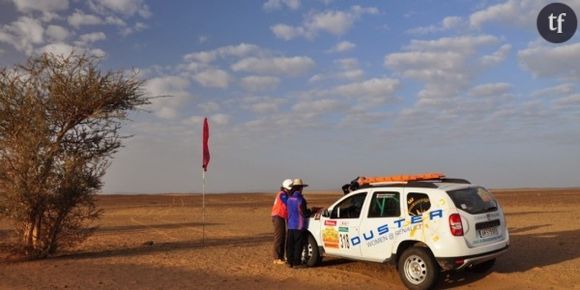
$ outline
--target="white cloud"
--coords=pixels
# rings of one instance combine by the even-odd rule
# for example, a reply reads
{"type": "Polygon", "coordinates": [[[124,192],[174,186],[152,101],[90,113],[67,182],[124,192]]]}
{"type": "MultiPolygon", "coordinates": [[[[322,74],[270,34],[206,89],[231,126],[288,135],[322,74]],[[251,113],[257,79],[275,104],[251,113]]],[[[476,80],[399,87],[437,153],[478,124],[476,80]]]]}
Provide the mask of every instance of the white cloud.
{"type": "Polygon", "coordinates": [[[220,114],[215,114],[211,116],[210,116],[209,120],[213,123],[217,124],[218,125],[225,125],[229,124],[231,120],[231,116],[227,115],[228,114],[218,113],[220,114]]]}
{"type": "Polygon", "coordinates": [[[458,91],[466,87],[474,74],[480,69],[481,60],[474,57],[478,49],[498,43],[497,38],[487,35],[475,36],[447,37],[429,41],[413,40],[409,46],[410,51],[394,53],[385,56],[385,65],[406,77],[425,82],[426,87],[418,94],[424,104],[441,104],[443,100],[456,96],[458,91]]]}
{"type": "Polygon", "coordinates": [[[205,63],[209,63],[214,61],[219,57],[223,58],[228,56],[241,57],[253,54],[258,54],[262,52],[262,51],[257,45],[245,43],[241,43],[237,45],[224,46],[216,49],[204,51],[190,53],[184,56],[185,61],[195,61],[205,63]]]}
{"type": "Polygon", "coordinates": [[[571,95],[557,99],[554,103],[558,108],[568,108],[574,106],[580,106],[580,94],[573,94],[575,95],[571,95]]]}
{"type": "Polygon", "coordinates": [[[216,112],[220,110],[221,106],[216,102],[212,101],[209,101],[204,103],[198,104],[198,107],[205,112],[208,113],[216,112]]]}
{"type": "Polygon", "coordinates": [[[278,111],[279,107],[280,106],[276,103],[272,102],[265,102],[263,103],[259,103],[251,105],[251,110],[257,113],[274,113],[278,111]]]}
{"type": "Polygon", "coordinates": [[[310,32],[307,33],[304,27],[295,27],[285,24],[277,24],[270,27],[271,30],[274,34],[277,37],[284,40],[290,40],[297,37],[301,36],[305,36],[309,38],[310,38],[314,35],[310,32]]]}
{"type": "Polygon", "coordinates": [[[44,40],[44,29],[38,20],[24,16],[17,20],[0,28],[0,42],[5,42],[10,44],[15,47],[19,51],[23,52],[29,55],[33,53],[34,45],[41,44],[44,40]]]}
{"type": "MultiPolygon", "coordinates": [[[[207,117],[209,122],[210,128],[213,126],[221,126],[228,125],[231,121],[231,116],[227,114],[222,113],[218,113],[207,117]]],[[[197,126],[202,124],[204,120],[204,118],[205,117],[196,115],[188,118],[183,122],[188,125],[193,125],[197,126]]]]}
{"type": "Polygon", "coordinates": [[[337,35],[343,34],[352,27],[353,23],[355,19],[354,15],[347,12],[339,11],[328,11],[313,15],[306,25],[310,30],[315,31],[325,31],[332,34],[337,35]]]}
{"type": "Polygon", "coordinates": [[[145,4],[143,0],[91,0],[89,2],[92,9],[96,12],[101,14],[105,14],[109,11],[126,15],[131,16],[137,14],[145,18],[149,17],[151,14],[149,7],[145,4]]]}
{"type": "MultiPolygon", "coordinates": [[[[427,41],[413,40],[408,47],[408,51],[392,53],[385,56],[385,66],[393,70],[403,77],[419,81],[423,86],[417,94],[417,100],[412,107],[406,108],[399,113],[395,123],[394,131],[403,132],[409,128],[420,130],[431,130],[436,123],[451,125],[460,124],[477,125],[477,120],[488,117],[502,104],[502,100],[512,100],[508,92],[509,84],[502,83],[481,85],[472,88],[472,83],[478,74],[491,64],[488,57],[487,66],[483,64],[486,56],[480,56],[481,51],[498,45],[499,41],[496,37],[487,35],[471,36],[447,37],[427,41]],[[461,119],[462,122],[452,123],[461,119]]],[[[456,128],[457,133],[464,129],[456,128]]],[[[498,47],[497,51],[504,51],[498,47]]]]}
{"type": "Polygon", "coordinates": [[[434,40],[412,40],[408,48],[412,50],[424,51],[429,50],[440,51],[467,52],[473,52],[476,48],[487,45],[496,44],[498,41],[497,37],[490,35],[479,35],[477,36],[467,36],[449,37],[445,37],[434,40]]]}
{"type": "Polygon", "coordinates": [[[270,11],[282,9],[285,6],[293,10],[297,10],[300,6],[300,0],[267,0],[263,5],[263,9],[267,11],[270,11]]]}
{"type": "Polygon", "coordinates": [[[357,45],[353,43],[348,41],[342,41],[338,43],[335,46],[330,49],[329,48],[329,52],[346,52],[351,50],[355,48],[356,46],[357,45]]]}
{"type": "Polygon", "coordinates": [[[67,18],[69,24],[75,28],[77,28],[77,29],[82,26],[103,24],[103,20],[99,17],[94,15],[89,14],[85,14],[83,11],[77,10],[74,13],[67,18]]]}
{"type": "MultiPolygon", "coordinates": [[[[470,25],[474,27],[479,28],[488,23],[498,22],[500,23],[509,24],[536,29],[536,19],[539,12],[547,3],[543,1],[531,0],[507,0],[507,1],[484,8],[471,14],[469,18],[470,25]]],[[[577,0],[575,5],[580,6],[580,4],[577,0]]],[[[567,2],[574,3],[574,1],[564,1],[567,2]]]]}
{"type": "Polygon", "coordinates": [[[74,51],[76,51],[74,47],[68,44],[62,42],[58,42],[56,43],[52,43],[47,45],[40,49],[40,52],[45,53],[52,53],[56,55],[68,55],[74,51]]]}
{"type": "Polygon", "coordinates": [[[563,44],[556,46],[531,46],[518,52],[519,63],[527,70],[537,77],[550,77],[559,78],[567,80],[580,80],[580,43],[573,43],[569,44],[563,44]]]}
{"type": "Polygon", "coordinates": [[[463,18],[456,16],[448,16],[443,19],[439,25],[433,25],[418,27],[407,30],[407,33],[414,34],[427,34],[431,33],[447,31],[448,30],[457,28],[461,26],[463,22],[463,18]]]}
{"type": "Polygon", "coordinates": [[[65,10],[68,8],[69,2],[68,0],[48,0],[44,1],[30,0],[13,0],[12,2],[14,3],[18,11],[23,12],[37,11],[49,13],[50,12],[65,10]]]}
{"type": "Polygon", "coordinates": [[[511,85],[507,83],[491,83],[489,84],[485,84],[476,86],[471,89],[468,94],[475,97],[480,97],[499,96],[503,95],[507,93],[511,90],[511,85]]]}
{"type": "Polygon", "coordinates": [[[124,27],[128,25],[127,24],[125,21],[120,18],[116,16],[107,16],[104,21],[104,23],[105,23],[113,25],[120,26],[124,27]]]}
{"type": "Polygon", "coordinates": [[[311,113],[318,114],[335,111],[343,106],[341,102],[335,99],[321,99],[319,100],[304,100],[299,102],[292,106],[292,110],[297,112],[306,113],[311,113]]]}
{"type": "Polygon", "coordinates": [[[69,34],[70,34],[68,30],[65,28],[61,26],[55,25],[49,25],[45,31],[47,36],[50,40],[62,41],[68,38],[69,34]]]}
{"type": "Polygon", "coordinates": [[[163,76],[161,77],[154,78],[145,82],[144,87],[148,95],[156,98],[152,99],[152,103],[151,106],[158,117],[166,119],[172,119],[178,117],[178,109],[191,97],[188,91],[190,81],[182,77],[176,76],[163,76]]]}
{"type": "Polygon", "coordinates": [[[367,80],[338,86],[333,90],[336,94],[348,97],[359,98],[364,102],[372,105],[381,104],[395,100],[394,94],[400,84],[399,80],[388,78],[375,78],[367,80]]]}
{"type": "Polygon", "coordinates": [[[242,59],[231,66],[232,70],[250,72],[262,74],[267,74],[288,75],[292,76],[304,74],[315,66],[315,62],[311,58],[302,56],[296,56],[294,57],[278,57],[264,58],[250,57],[242,59]]]}
{"type": "Polygon", "coordinates": [[[418,51],[412,51],[408,52],[402,52],[389,54],[385,58],[385,65],[390,68],[400,72],[403,76],[424,81],[428,81],[437,80],[443,82],[447,82],[460,81],[464,79],[463,73],[466,71],[465,55],[455,52],[450,51],[446,52],[418,51]]]}
{"type": "Polygon", "coordinates": [[[483,65],[487,66],[491,65],[495,65],[502,62],[504,60],[505,60],[508,55],[510,51],[512,46],[509,44],[504,44],[496,51],[492,54],[483,56],[481,60],[483,65]]]}
{"type": "Polygon", "coordinates": [[[352,81],[361,79],[364,75],[364,72],[359,66],[358,60],[354,58],[348,58],[344,59],[339,59],[334,61],[338,69],[334,69],[332,72],[326,73],[320,73],[313,76],[309,79],[309,82],[316,82],[333,79],[344,80],[348,80],[352,81]]]}
{"type": "Polygon", "coordinates": [[[304,37],[310,39],[316,37],[319,32],[324,32],[336,35],[341,35],[347,32],[353,25],[353,23],[365,14],[379,14],[379,9],[372,7],[353,6],[350,10],[346,11],[330,10],[307,15],[302,24],[298,26],[293,26],[285,24],[277,24],[270,27],[271,31],[275,34],[276,37],[286,40],[290,40],[297,37],[304,37]]]}
{"type": "Polygon", "coordinates": [[[241,84],[246,90],[255,92],[260,91],[270,90],[274,89],[279,85],[280,79],[276,77],[266,76],[248,76],[241,79],[241,84]]]}
{"type": "Polygon", "coordinates": [[[105,33],[101,32],[92,32],[94,33],[89,33],[81,35],[79,38],[78,44],[81,45],[86,45],[99,41],[107,39],[105,33]]]}
{"type": "Polygon", "coordinates": [[[559,84],[555,86],[550,87],[536,91],[531,94],[534,97],[551,97],[558,96],[567,95],[571,94],[575,92],[575,87],[573,83],[562,83],[564,84],[559,84]]]}
{"type": "Polygon", "coordinates": [[[144,23],[142,22],[137,22],[131,27],[132,26],[127,26],[123,27],[120,31],[120,33],[122,36],[126,36],[131,34],[134,33],[139,32],[144,30],[149,27],[144,23]]]}
{"type": "Polygon", "coordinates": [[[211,69],[204,70],[194,75],[194,80],[200,84],[205,87],[222,88],[228,88],[229,84],[231,78],[227,72],[220,69],[210,68],[211,69]]]}
{"type": "Polygon", "coordinates": [[[246,97],[242,99],[243,104],[243,108],[248,109],[256,113],[264,114],[275,113],[279,111],[281,105],[285,104],[288,100],[283,98],[259,97],[246,97]]]}
{"type": "Polygon", "coordinates": [[[360,69],[358,60],[354,58],[348,58],[344,59],[340,59],[334,62],[338,64],[342,71],[337,74],[338,78],[351,80],[355,80],[359,79],[363,77],[364,73],[362,69],[360,69]]]}
{"type": "Polygon", "coordinates": [[[83,53],[100,58],[106,57],[106,53],[102,50],[97,48],[89,48],[74,46],[72,46],[66,43],[60,42],[54,42],[56,43],[51,43],[44,46],[36,50],[39,53],[51,53],[57,55],[67,56],[73,52],[78,53],[83,53]]]}

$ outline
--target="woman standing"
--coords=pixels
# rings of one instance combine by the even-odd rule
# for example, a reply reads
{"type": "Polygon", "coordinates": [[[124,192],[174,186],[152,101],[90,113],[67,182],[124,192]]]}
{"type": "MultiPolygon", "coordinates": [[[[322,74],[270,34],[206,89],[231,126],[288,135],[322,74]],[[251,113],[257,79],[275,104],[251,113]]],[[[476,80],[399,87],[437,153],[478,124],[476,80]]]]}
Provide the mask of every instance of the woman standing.
{"type": "Polygon", "coordinates": [[[272,221],[274,228],[274,237],[273,252],[274,264],[284,264],[284,254],[286,235],[286,220],[288,216],[287,211],[286,204],[288,197],[288,195],[292,187],[292,180],[287,179],[283,181],[282,186],[280,190],[276,196],[272,209],[272,221]]]}

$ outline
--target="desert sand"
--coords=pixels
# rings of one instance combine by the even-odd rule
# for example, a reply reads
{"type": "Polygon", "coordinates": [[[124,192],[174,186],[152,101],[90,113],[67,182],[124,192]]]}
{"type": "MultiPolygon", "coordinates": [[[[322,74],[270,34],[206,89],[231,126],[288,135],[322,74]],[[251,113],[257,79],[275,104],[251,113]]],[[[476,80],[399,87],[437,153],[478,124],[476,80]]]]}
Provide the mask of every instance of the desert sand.
{"type": "MultiPolygon", "coordinates": [[[[270,210],[274,194],[247,193],[243,194],[215,194],[206,196],[206,212],[205,243],[202,236],[202,200],[200,195],[113,195],[98,197],[98,205],[106,211],[99,222],[100,229],[82,245],[49,259],[36,261],[0,262],[0,289],[258,289],[405,289],[393,265],[363,262],[327,257],[320,267],[304,269],[290,269],[282,265],[272,265],[271,251],[272,229],[270,210]]],[[[511,248],[507,254],[499,258],[492,271],[484,274],[459,273],[443,276],[437,288],[481,289],[580,289],[580,190],[572,189],[550,190],[528,189],[524,190],[494,190],[495,194],[504,208],[511,237],[511,248]]],[[[310,206],[326,207],[339,197],[339,193],[311,193],[305,191],[310,206]]],[[[8,221],[0,221],[0,242],[9,241],[10,229],[8,221]]],[[[6,257],[5,249],[0,255],[6,257]]]]}

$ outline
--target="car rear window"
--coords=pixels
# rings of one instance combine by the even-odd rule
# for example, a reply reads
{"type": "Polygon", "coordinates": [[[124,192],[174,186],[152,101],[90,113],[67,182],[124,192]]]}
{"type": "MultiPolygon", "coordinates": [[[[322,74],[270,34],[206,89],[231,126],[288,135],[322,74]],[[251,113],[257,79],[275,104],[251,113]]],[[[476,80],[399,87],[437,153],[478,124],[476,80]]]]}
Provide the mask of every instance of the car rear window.
{"type": "Polygon", "coordinates": [[[497,210],[497,203],[495,199],[491,193],[484,188],[480,187],[471,187],[467,188],[458,190],[448,191],[448,193],[457,208],[472,214],[484,213],[497,210]]]}
{"type": "Polygon", "coordinates": [[[431,206],[431,203],[428,195],[424,193],[412,192],[410,192],[407,196],[408,211],[410,216],[417,216],[429,210],[431,206]]]}

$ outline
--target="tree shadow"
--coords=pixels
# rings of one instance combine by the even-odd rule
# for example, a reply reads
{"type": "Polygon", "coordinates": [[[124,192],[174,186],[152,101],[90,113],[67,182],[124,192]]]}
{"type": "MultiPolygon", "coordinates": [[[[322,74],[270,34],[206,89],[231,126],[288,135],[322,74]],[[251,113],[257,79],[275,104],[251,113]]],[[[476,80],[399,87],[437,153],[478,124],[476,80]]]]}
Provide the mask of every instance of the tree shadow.
{"type": "MultiPolygon", "coordinates": [[[[191,227],[201,227],[204,223],[196,222],[192,222],[190,223],[184,223],[162,224],[157,224],[135,225],[114,226],[110,227],[99,227],[95,232],[95,236],[109,235],[123,233],[127,233],[144,232],[150,230],[162,230],[177,229],[191,227]]],[[[218,223],[205,223],[205,226],[210,226],[223,225],[218,223]]]]}
{"type": "Polygon", "coordinates": [[[54,259],[90,259],[110,257],[126,257],[151,254],[161,252],[165,253],[175,251],[195,249],[201,249],[209,247],[219,247],[223,246],[238,247],[248,247],[267,242],[272,240],[272,233],[263,233],[258,235],[249,237],[231,237],[220,239],[193,240],[185,241],[165,242],[156,244],[106,250],[90,252],[78,252],[65,254],[51,258],[54,259]]]}

